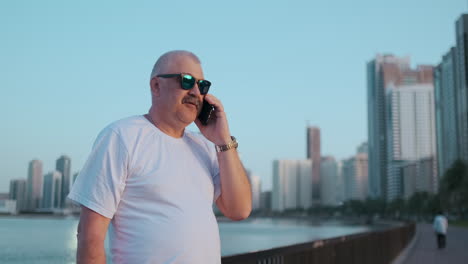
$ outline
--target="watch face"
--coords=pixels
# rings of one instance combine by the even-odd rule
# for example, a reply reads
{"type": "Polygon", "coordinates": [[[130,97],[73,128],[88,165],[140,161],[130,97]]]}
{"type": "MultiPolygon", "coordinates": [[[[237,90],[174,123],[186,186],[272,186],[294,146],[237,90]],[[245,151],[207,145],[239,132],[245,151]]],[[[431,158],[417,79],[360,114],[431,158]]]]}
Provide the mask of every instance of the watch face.
{"type": "Polygon", "coordinates": [[[237,149],[238,145],[238,143],[235,137],[233,136],[231,136],[232,140],[233,141],[229,144],[233,146],[232,147],[237,149]]]}

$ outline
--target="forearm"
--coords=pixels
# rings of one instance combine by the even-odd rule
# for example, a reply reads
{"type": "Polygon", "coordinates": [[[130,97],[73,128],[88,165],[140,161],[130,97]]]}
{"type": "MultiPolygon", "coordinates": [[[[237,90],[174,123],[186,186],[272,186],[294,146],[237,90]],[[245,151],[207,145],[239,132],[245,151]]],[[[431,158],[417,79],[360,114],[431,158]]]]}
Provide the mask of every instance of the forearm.
{"type": "Polygon", "coordinates": [[[233,217],[231,218],[242,219],[246,218],[250,214],[252,201],[250,184],[249,182],[243,166],[236,149],[231,149],[217,154],[220,172],[222,200],[227,213],[233,217]]]}
{"type": "MultiPolygon", "coordinates": [[[[219,164],[221,187],[221,196],[217,199],[216,203],[224,215],[234,220],[239,220],[247,218],[251,211],[252,196],[249,181],[247,178],[244,168],[241,163],[236,149],[232,148],[224,151],[217,152],[218,164],[219,164]]],[[[204,99],[215,107],[214,117],[210,124],[205,126],[198,119],[194,121],[204,136],[218,147],[223,146],[228,147],[227,145],[234,143],[229,130],[226,114],[220,101],[211,94],[207,94],[204,99]]]]}
{"type": "Polygon", "coordinates": [[[95,241],[82,239],[81,241],[80,238],[78,242],[77,257],[77,264],[106,264],[106,257],[104,245],[104,241],[95,241]]]}

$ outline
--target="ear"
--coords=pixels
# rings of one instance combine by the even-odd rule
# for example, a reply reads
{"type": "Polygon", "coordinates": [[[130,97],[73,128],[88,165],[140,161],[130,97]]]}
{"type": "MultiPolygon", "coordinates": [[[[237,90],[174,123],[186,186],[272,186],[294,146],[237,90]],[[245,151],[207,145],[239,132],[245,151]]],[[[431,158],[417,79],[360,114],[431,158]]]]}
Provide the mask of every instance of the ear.
{"type": "Polygon", "coordinates": [[[159,97],[160,95],[160,89],[159,82],[158,78],[152,78],[150,81],[150,86],[151,94],[156,97],[159,97]]]}

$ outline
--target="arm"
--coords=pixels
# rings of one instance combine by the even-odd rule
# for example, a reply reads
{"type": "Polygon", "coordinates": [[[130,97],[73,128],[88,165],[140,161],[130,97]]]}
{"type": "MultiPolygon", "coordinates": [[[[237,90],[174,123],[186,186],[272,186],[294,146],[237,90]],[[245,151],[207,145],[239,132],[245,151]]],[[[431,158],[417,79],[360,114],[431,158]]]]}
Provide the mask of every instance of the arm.
{"type": "MultiPolygon", "coordinates": [[[[217,153],[219,167],[221,186],[221,194],[216,201],[217,206],[225,216],[233,220],[241,220],[247,218],[251,211],[252,195],[250,185],[236,149],[231,149],[226,151],[217,153]]],[[[194,121],[205,137],[216,145],[223,145],[228,144],[231,140],[227,119],[223,106],[219,100],[211,94],[207,94],[204,99],[215,107],[214,117],[207,126],[202,125],[198,119],[194,121]]]]}
{"type": "Polygon", "coordinates": [[[106,258],[104,246],[104,242],[109,224],[111,219],[105,217],[97,213],[86,207],[82,206],[78,228],[78,232],[77,236],[78,240],[77,259],[77,264],[106,264],[106,258]]]}
{"type": "Polygon", "coordinates": [[[232,220],[242,220],[248,217],[251,211],[252,196],[251,192],[251,188],[244,169],[238,155],[237,150],[231,149],[226,151],[217,153],[220,172],[221,188],[221,193],[216,202],[217,206],[224,215],[232,220]]]}

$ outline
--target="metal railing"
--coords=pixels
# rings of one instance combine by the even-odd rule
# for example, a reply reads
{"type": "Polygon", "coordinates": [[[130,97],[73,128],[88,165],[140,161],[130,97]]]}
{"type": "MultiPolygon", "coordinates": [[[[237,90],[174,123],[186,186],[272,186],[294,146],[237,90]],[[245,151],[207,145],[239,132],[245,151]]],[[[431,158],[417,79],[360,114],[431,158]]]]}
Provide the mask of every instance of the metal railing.
{"type": "Polygon", "coordinates": [[[403,250],[415,234],[415,223],[410,223],[403,226],[378,231],[374,231],[352,235],[316,241],[262,251],[231,256],[223,257],[222,264],[297,264],[301,263],[318,264],[334,263],[339,264],[382,264],[389,263],[397,257],[401,250],[403,250]]]}

